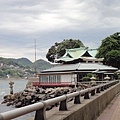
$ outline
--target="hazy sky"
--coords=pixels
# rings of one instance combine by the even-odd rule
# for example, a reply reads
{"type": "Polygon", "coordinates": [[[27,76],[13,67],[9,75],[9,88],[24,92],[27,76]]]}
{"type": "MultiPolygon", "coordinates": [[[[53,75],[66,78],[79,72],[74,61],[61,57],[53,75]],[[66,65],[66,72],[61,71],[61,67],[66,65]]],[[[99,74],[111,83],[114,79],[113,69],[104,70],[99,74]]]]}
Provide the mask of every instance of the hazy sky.
{"type": "Polygon", "coordinates": [[[120,0],[0,0],[0,56],[10,58],[17,58],[26,57],[33,61],[34,61],[34,41],[36,38],[37,44],[37,59],[45,59],[48,49],[56,42],[61,42],[65,39],[80,39],[84,44],[90,48],[96,48],[101,45],[101,40],[110,35],[116,32],[120,31],[120,0]]]}

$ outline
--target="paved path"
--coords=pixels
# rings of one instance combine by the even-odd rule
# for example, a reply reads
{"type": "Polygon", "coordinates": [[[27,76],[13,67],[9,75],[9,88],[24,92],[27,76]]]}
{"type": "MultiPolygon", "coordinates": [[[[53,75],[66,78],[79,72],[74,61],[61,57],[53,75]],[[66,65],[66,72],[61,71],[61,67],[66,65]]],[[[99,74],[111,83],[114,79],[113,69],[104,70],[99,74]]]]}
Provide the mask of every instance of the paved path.
{"type": "Polygon", "coordinates": [[[120,120],[120,94],[118,94],[111,102],[107,107],[97,119],[98,120],[120,120]]]}

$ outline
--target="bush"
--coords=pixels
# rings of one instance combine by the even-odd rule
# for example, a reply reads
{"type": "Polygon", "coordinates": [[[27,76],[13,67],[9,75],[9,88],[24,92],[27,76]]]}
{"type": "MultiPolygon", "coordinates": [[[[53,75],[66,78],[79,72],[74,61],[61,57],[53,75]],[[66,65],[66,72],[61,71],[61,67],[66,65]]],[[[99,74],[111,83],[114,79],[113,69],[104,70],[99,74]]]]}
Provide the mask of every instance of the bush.
{"type": "Polygon", "coordinates": [[[114,72],[113,76],[115,80],[116,79],[117,80],[119,76],[117,72],[114,72]]]}
{"type": "Polygon", "coordinates": [[[85,77],[82,78],[82,81],[90,81],[90,77],[85,76],[85,77]]]}
{"type": "Polygon", "coordinates": [[[97,75],[92,73],[87,73],[87,75],[81,79],[83,80],[81,81],[91,81],[91,77],[93,76],[97,79],[95,80],[99,80],[99,78],[97,78],[97,75]]]}
{"type": "Polygon", "coordinates": [[[91,78],[94,74],[90,73],[87,73],[87,77],[91,78]]]}

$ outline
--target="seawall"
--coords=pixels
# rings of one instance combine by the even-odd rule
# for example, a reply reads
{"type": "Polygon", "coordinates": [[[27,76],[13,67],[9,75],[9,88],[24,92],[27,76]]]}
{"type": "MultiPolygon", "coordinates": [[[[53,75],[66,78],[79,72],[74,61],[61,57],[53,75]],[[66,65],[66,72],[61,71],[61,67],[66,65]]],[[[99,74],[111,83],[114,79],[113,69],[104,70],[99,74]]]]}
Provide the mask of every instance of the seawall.
{"type": "Polygon", "coordinates": [[[71,102],[68,103],[68,111],[60,111],[56,110],[57,108],[54,109],[48,112],[47,113],[47,120],[96,120],[97,118],[106,107],[111,101],[120,91],[120,83],[117,84],[111,87],[106,90],[99,92],[101,93],[97,93],[93,96],[90,96],[90,99],[83,99],[83,96],[81,99],[81,104],[74,104],[71,102]],[[56,112],[57,111],[59,112],[56,112]]]}

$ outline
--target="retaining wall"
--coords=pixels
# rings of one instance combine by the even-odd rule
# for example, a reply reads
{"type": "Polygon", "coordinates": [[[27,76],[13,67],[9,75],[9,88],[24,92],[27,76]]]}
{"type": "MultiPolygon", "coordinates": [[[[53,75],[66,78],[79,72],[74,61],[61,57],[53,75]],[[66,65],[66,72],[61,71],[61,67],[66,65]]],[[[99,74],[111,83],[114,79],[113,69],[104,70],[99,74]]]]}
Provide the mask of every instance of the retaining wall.
{"type": "Polygon", "coordinates": [[[118,84],[111,87],[106,90],[102,91],[100,92],[102,93],[98,93],[94,95],[96,96],[90,96],[90,99],[85,100],[80,103],[82,104],[79,104],[72,106],[69,108],[68,107],[68,111],[59,111],[58,113],[54,114],[54,118],[48,119],[49,120],[53,120],[57,119],[62,120],[96,120],[97,118],[106,107],[111,101],[120,91],[120,83],[118,83],[118,84]]]}

